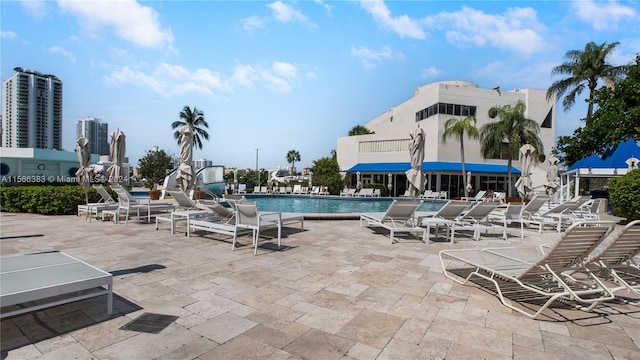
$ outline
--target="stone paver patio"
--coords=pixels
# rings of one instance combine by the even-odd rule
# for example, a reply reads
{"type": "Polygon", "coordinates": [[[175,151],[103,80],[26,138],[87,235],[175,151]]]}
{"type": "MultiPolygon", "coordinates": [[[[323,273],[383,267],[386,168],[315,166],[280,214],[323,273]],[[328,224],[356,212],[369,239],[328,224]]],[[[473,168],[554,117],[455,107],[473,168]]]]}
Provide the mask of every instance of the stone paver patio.
{"type": "Polygon", "coordinates": [[[500,238],[498,229],[478,242],[462,236],[455,245],[444,242],[425,244],[411,237],[389,245],[388,234],[359,226],[358,221],[305,221],[305,230],[287,229],[283,250],[265,243],[254,257],[249,236],[241,237],[243,246],[232,252],[230,238],[200,232],[186,239],[183,224],[173,236],[164,223],[157,232],[154,225],[133,221],[127,225],[96,221],[88,222],[83,217],[1,213],[1,255],[59,250],[114,274],[114,315],[107,317],[104,296],[8,318],[1,321],[2,359],[390,359],[640,359],[640,306],[611,303],[587,313],[560,305],[547,310],[541,320],[531,320],[504,307],[492,291],[475,285],[461,286],[443,276],[437,251],[444,249],[506,244],[530,248],[557,240],[557,233],[528,231],[523,242],[519,237],[519,229],[511,229],[508,242],[500,238]],[[178,319],[157,334],[119,329],[143,313],[174,315],[178,319]]]}

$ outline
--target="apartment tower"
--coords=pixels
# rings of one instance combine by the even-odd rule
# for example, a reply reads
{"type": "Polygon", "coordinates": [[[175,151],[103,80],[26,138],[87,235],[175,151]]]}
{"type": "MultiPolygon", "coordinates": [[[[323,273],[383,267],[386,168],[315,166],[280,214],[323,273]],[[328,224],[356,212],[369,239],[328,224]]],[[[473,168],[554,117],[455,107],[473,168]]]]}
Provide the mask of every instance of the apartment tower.
{"type": "Polygon", "coordinates": [[[108,130],[108,123],[103,122],[99,119],[92,117],[87,117],[83,119],[79,119],[76,123],[76,139],[82,136],[88,139],[91,151],[92,154],[109,155],[108,130]]]}
{"type": "Polygon", "coordinates": [[[3,106],[2,123],[2,147],[21,148],[62,149],[62,96],[63,90],[62,81],[53,75],[47,75],[31,70],[25,70],[17,66],[12,76],[2,83],[3,106]]]}

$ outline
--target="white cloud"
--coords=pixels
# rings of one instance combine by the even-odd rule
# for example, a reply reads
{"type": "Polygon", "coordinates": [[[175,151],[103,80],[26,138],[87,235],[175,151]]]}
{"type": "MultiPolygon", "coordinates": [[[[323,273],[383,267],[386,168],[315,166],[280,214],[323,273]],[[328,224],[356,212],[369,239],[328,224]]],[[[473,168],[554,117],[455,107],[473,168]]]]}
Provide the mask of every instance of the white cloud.
{"type": "Polygon", "coordinates": [[[631,7],[622,5],[617,2],[618,1],[612,0],[605,2],[598,2],[590,0],[584,0],[582,1],[575,1],[571,2],[573,10],[574,10],[580,19],[591,24],[595,30],[605,30],[617,27],[618,23],[627,19],[633,20],[638,18],[638,13],[631,7]]]}
{"type": "Polygon", "coordinates": [[[101,26],[112,28],[118,37],[143,47],[154,48],[160,48],[166,45],[170,45],[174,40],[171,30],[162,28],[158,20],[158,13],[150,7],[142,5],[133,0],[111,1],[96,0],[74,1],[61,1],[57,2],[59,7],[77,16],[86,31],[93,32],[101,26]]]}
{"type": "Polygon", "coordinates": [[[434,78],[441,75],[443,73],[442,70],[438,69],[434,67],[428,67],[430,68],[423,69],[421,72],[420,77],[424,79],[430,78],[434,78]]]}
{"type": "Polygon", "coordinates": [[[272,67],[273,70],[276,74],[289,79],[296,79],[297,77],[297,73],[298,69],[293,65],[289,63],[274,61],[272,67]]]}
{"type": "Polygon", "coordinates": [[[373,16],[374,20],[382,25],[398,34],[402,38],[425,39],[425,34],[418,21],[406,15],[392,17],[391,12],[382,0],[365,0],[360,2],[361,7],[373,16]]]}
{"type": "Polygon", "coordinates": [[[37,0],[31,0],[29,1],[21,1],[21,5],[25,11],[33,17],[37,19],[43,19],[47,12],[47,1],[41,0],[43,1],[37,0]]]}
{"type": "Polygon", "coordinates": [[[228,80],[222,75],[206,69],[198,69],[191,71],[183,66],[164,63],[160,64],[150,74],[126,66],[116,69],[105,79],[108,83],[116,86],[133,85],[145,87],[165,97],[178,96],[185,96],[191,94],[197,94],[209,96],[215,95],[221,92],[229,92],[234,91],[234,86],[253,87],[258,83],[271,90],[279,92],[291,92],[294,85],[300,85],[297,66],[289,63],[274,61],[269,69],[247,65],[237,65],[228,80]]]}
{"type": "Polygon", "coordinates": [[[267,5],[273,12],[273,15],[276,20],[286,23],[291,22],[304,22],[306,19],[304,15],[290,6],[280,1],[276,1],[267,5]]]}
{"type": "Polygon", "coordinates": [[[299,11],[295,9],[291,6],[280,1],[276,1],[266,5],[272,10],[274,20],[279,22],[286,23],[301,23],[306,25],[309,27],[314,28],[317,26],[311,22],[299,11]]]}
{"type": "Polygon", "coordinates": [[[75,63],[76,59],[71,52],[68,51],[61,47],[57,46],[50,46],[49,51],[55,54],[59,54],[64,56],[68,58],[71,62],[75,63]]]}
{"type": "Polygon", "coordinates": [[[232,82],[248,87],[253,87],[255,81],[258,80],[258,76],[256,74],[256,70],[252,66],[246,65],[237,65],[231,78],[232,82]]]}
{"type": "Polygon", "coordinates": [[[12,39],[17,39],[17,35],[15,32],[11,31],[0,31],[0,38],[9,39],[14,40],[12,39]]]}
{"type": "Polygon", "coordinates": [[[314,0],[314,2],[320,5],[324,8],[327,13],[327,14],[331,14],[332,8],[331,6],[323,2],[325,1],[321,0],[314,0]]]}
{"type": "Polygon", "coordinates": [[[386,59],[404,59],[404,54],[400,53],[394,53],[392,49],[388,46],[384,46],[379,50],[372,49],[362,46],[356,48],[352,47],[351,51],[351,55],[357,58],[361,59],[364,67],[368,69],[374,69],[380,61],[386,59]]]}
{"type": "Polygon", "coordinates": [[[455,12],[442,12],[424,19],[425,24],[445,31],[447,41],[459,47],[471,46],[496,48],[515,51],[524,55],[531,55],[546,48],[542,34],[546,29],[544,25],[538,21],[536,11],[531,8],[509,8],[502,14],[489,14],[464,6],[461,11],[455,12]]]}
{"type": "Polygon", "coordinates": [[[249,32],[253,32],[254,30],[264,28],[265,26],[265,20],[257,16],[252,16],[247,18],[241,19],[242,24],[244,29],[249,32]]]}
{"type": "Polygon", "coordinates": [[[204,95],[213,95],[217,92],[222,91],[230,91],[229,86],[223,82],[219,74],[213,73],[207,69],[197,69],[194,71],[190,71],[182,66],[162,63],[150,74],[135,70],[125,66],[114,71],[105,79],[108,83],[119,86],[126,85],[136,85],[146,87],[159,94],[166,97],[187,95],[192,93],[204,95]]]}

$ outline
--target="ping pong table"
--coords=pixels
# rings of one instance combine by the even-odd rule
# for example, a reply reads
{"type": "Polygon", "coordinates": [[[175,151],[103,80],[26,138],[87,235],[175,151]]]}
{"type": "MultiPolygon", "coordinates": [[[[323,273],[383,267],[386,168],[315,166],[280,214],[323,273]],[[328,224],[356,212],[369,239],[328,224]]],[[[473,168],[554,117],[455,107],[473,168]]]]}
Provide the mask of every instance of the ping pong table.
{"type": "Polygon", "coordinates": [[[113,275],[97,268],[60,251],[4,256],[0,258],[0,306],[8,311],[0,311],[0,318],[7,317],[107,294],[107,313],[111,316],[113,304],[112,283],[113,275]],[[6,308],[13,305],[20,305],[19,309],[6,308]]]}

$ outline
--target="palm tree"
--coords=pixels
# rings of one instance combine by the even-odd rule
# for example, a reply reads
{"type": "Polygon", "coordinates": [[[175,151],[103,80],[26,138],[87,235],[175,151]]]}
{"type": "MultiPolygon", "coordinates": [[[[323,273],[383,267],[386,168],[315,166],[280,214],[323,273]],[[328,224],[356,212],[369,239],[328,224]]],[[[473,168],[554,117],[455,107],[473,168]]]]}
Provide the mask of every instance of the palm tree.
{"type": "MultiPolygon", "coordinates": [[[[518,157],[520,147],[525,144],[530,144],[535,147],[537,154],[544,154],[544,146],[538,135],[541,126],[534,120],[525,117],[526,104],[520,100],[515,106],[507,105],[501,107],[495,106],[489,109],[488,114],[491,119],[499,118],[499,121],[486,124],[480,128],[481,155],[486,159],[492,158],[501,153],[503,140],[507,140],[509,150],[507,154],[508,166],[508,196],[512,195],[512,161],[514,157],[518,157]]],[[[537,161],[538,156],[532,156],[533,162],[537,161]]]]}
{"type": "Polygon", "coordinates": [[[460,142],[461,162],[461,167],[465,197],[469,196],[468,192],[465,165],[464,138],[465,134],[472,139],[476,139],[480,136],[476,125],[477,119],[472,114],[463,119],[455,118],[450,118],[444,122],[444,130],[442,137],[443,144],[446,144],[447,139],[454,138],[460,142]]]}
{"type": "Polygon", "coordinates": [[[569,111],[574,104],[577,96],[580,95],[585,88],[589,89],[588,109],[586,121],[588,123],[593,113],[593,100],[594,92],[600,79],[604,80],[611,88],[621,76],[625,73],[627,66],[613,66],[606,62],[606,58],[615,48],[620,42],[604,43],[598,45],[593,42],[588,42],[583,51],[577,50],[570,50],[565,55],[568,61],[552,69],[552,75],[568,75],[567,78],[555,81],[547,90],[547,100],[551,99],[555,94],[558,99],[567,93],[562,103],[565,111],[569,111]]]}
{"type": "Polygon", "coordinates": [[[194,147],[195,147],[201,150],[203,148],[202,139],[209,140],[209,135],[204,128],[208,128],[209,126],[204,117],[203,112],[194,107],[193,111],[189,106],[185,106],[179,114],[181,121],[174,121],[171,125],[173,129],[178,129],[174,133],[174,138],[177,139],[178,144],[180,144],[181,135],[180,134],[179,129],[184,126],[188,126],[193,133],[194,147]]]}
{"type": "Polygon", "coordinates": [[[360,125],[357,125],[349,131],[348,136],[364,135],[369,134],[373,134],[375,133],[371,131],[365,127],[360,125]]]}
{"type": "Polygon", "coordinates": [[[296,150],[289,150],[287,154],[286,159],[288,163],[291,163],[291,170],[293,176],[295,162],[298,161],[302,160],[301,159],[299,152],[296,150]]]}

